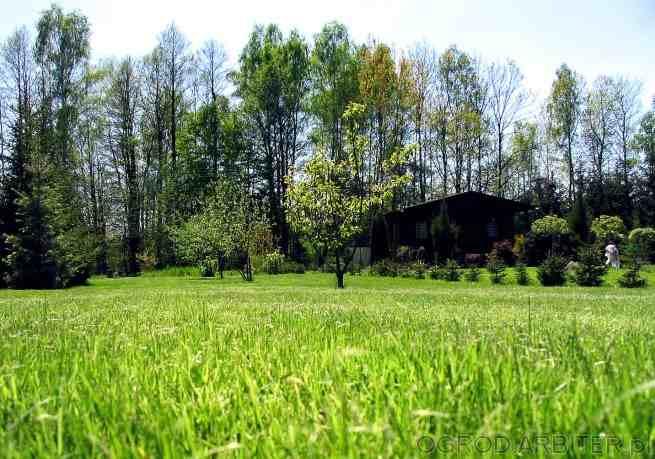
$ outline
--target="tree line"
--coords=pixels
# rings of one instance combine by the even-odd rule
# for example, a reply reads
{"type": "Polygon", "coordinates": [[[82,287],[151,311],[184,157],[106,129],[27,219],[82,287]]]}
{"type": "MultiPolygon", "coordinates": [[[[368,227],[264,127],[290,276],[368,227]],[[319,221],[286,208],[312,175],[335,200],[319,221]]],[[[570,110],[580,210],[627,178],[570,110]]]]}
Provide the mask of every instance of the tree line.
{"type": "MultiPolygon", "coordinates": [[[[92,273],[122,272],[132,276],[144,265],[162,267],[185,262],[176,245],[176,234],[212,205],[209,199],[238,197],[248,209],[215,208],[214,214],[247,216],[255,206],[259,232],[266,221],[268,245],[299,259],[306,247],[289,220],[289,177],[298,176],[301,167],[317,154],[331,162],[348,161],[354,138],[361,140],[355,186],[373,191],[395,176],[408,176],[382,204],[375,206],[374,214],[458,192],[478,191],[532,203],[538,216],[583,210],[591,216],[615,213],[631,226],[655,224],[655,106],[646,112],[640,105],[641,83],[621,76],[602,76],[589,83],[565,63],[556,71],[549,96],[540,102],[526,89],[520,69],[512,60],[488,63],[453,45],[440,51],[425,42],[407,50],[396,50],[382,42],[355,43],[344,25],[332,22],[310,39],[294,31],[285,34],[276,24],[254,28],[234,68],[228,68],[226,51],[212,39],[195,50],[173,22],[161,32],[155,48],[146,55],[95,61],[91,58],[89,21],[78,11],[66,11],[55,5],[40,15],[33,35],[23,26],[4,40],[0,60],[0,267],[2,282],[15,287],[58,287],[80,283],[92,273]],[[410,155],[390,171],[389,160],[401,149],[410,155]]],[[[252,231],[249,221],[234,227],[252,231]]]]}

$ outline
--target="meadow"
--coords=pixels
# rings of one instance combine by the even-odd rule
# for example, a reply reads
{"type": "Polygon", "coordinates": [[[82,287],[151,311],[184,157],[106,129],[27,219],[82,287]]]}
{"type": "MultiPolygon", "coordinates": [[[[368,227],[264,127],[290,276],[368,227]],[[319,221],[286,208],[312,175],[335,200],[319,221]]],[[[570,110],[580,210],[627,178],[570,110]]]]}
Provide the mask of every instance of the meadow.
{"type": "Polygon", "coordinates": [[[177,276],[170,272],[122,279],[93,278],[87,286],[61,291],[0,291],[0,457],[409,457],[498,455],[540,457],[589,457],[596,454],[652,456],[655,437],[655,272],[648,272],[649,288],[632,290],[615,287],[617,274],[612,272],[605,287],[592,288],[493,285],[485,277],[478,283],[356,276],[346,276],[346,290],[334,289],[334,275],[315,273],[273,276],[259,275],[248,285],[233,273],[224,280],[177,276]]]}

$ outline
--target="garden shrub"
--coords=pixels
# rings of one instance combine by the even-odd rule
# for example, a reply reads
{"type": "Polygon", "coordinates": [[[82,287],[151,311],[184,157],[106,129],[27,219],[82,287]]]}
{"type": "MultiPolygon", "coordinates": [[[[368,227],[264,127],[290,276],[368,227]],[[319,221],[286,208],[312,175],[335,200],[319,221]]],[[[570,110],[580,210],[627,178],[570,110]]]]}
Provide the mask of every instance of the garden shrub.
{"type": "Polygon", "coordinates": [[[436,264],[430,268],[429,273],[430,278],[434,280],[444,280],[446,277],[446,272],[444,267],[437,264],[436,264]]]}
{"type": "Polygon", "coordinates": [[[622,275],[618,280],[619,286],[626,288],[641,288],[646,286],[646,280],[640,274],[640,268],[633,265],[628,268],[622,275]]]}
{"type": "Polygon", "coordinates": [[[480,269],[475,265],[471,265],[466,271],[464,275],[465,280],[469,282],[478,282],[480,277],[480,269]]]}
{"type": "Polygon", "coordinates": [[[530,281],[529,275],[525,264],[521,263],[517,263],[515,269],[516,281],[518,285],[529,285],[530,281]]]}
{"type": "Polygon", "coordinates": [[[515,235],[514,242],[512,248],[513,255],[516,260],[521,262],[525,260],[525,250],[526,240],[525,235],[521,234],[515,235]]]}
{"type": "Polygon", "coordinates": [[[531,231],[537,236],[546,236],[550,237],[557,236],[562,236],[571,232],[568,223],[565,219],[552,215],[548,215],[534,221],[531,226],[531,231]]]}
{"type": "Polygon", "coordinates": [[[580,267],[580,264],[576,261],[572,261],[574,260],[568,262],[565,270],[565,274],[568,282],[575,282],[576,280],[576,275],[577,271],[580,267]]]}
{"type": "Polygon", "coordinates": [[[626,288],[641,288],[646,286],[646,280],[640,274],[641,264],[639,254],[638,256],[639,249],[636,245],[630,244],[626,250],[626,255],[628,268],[624,272],[618,280],[619,286],[626,288]]]}
{"type": "Polygon", "coordinates": [[[262,264],[263,271],[268,274],[272,274],[274,275],[282,273],[282,269],[285,259],[284,255],[277,251],[265,255],[262,264]]]}
{"type": "Polygon", "coordinates": [[[527,235],[525,241],[525,249],[526,261],[533,264],[538,264],[542,262],[550,255],[554,253],[564,256],[570,256],[574,254],[577,243],[575,235],[572,232],[566,219],[552,215],[548,215],[534,221],[531,226],[531,230],[527,235]]]}
{"type": "Polygon", "coordinates": [[[642,261],[655,262],[655,228],[646,227],[644,228],[634,228],[629,234],[628,239],[629,243],[634,245],[636,254],[642,261]]]}
{"type": "Polygon", "coordinates": [[[211,259],[207,258],[200,261],[199,265],[200,277],[214,277],[216,269],[215,263],[211,259]]]}
{"type": "Polygon", "coordinates": [[[409,266],[410,271],[413,276],[414,277],[418,279],[425,279],[425,274],[427,271],[427,267],[424,262],[420,261],[416,261],[409,266]]]}
{"type": "Polygon", "coordinates": [[[576,254],[579,243],[577,239],[573,233],[567,233],[553,237],[550,236],[538,235],[530,231],[525,235],[524,255],[523,262],[529,265],[540,265],[551,253],[556,253],[568,259],[573,258],[576,254]]]}
{"type": "Polygon", "coordinates": [[[461,274],[458,269],[458,265],[455,260],[449,259],[446,263],[444,267],[444,279],[451,282],[459,281],[461,274]]]}
{"type": "Polygon", "coordinates": [[[392,261],[387,259],[383,259],[376,262],[371,266],[370,271],[371,274],[383,277],[396,277],[399,273],[399,269],[398,264],[392,261]]]}
{"type": "Polygon", "coordinates": [[[493,251],[489,257],[487,265],[487,270],[490,275],[490,279],[493,284],[501,284],[504,280],[506,274],[505,271],[505,266],[500,258],[493,251]]]}
{"type": "Polygon", "coordinates": [[[304,264],[291,260],[285,260],[282,265],[280,272],[284,274],[290,273],[291,274],[304,274],[306,270],[304,264]]]}
{"type": "Polygon", "coordinates": [[[626,231],[625,225],[620,217],[613,216],[602,215],[592,221],[591,230],[595,237],[597,242],[605,244],[611,241],[618,242],[624,239],[626,231]]]}
{"type": "Polygon", "coordinates": [[[573,276],[577,285],[582,286],[598,286],[602,284],[603,280],[603,276],[607,271],[607,269],[603,255],[599,248],[591,246],[592,247],[584,247],[579,251],[578,258],[578,265],[574,272],[573,276]]]}
{"type": "Polygon", "coordinates": [[[557,286],[564,285],[566,281],[566,269],[567,263],[566,259],[558,255],[551,255],[545,259],[538,269],[538,279],[543,286],[557,286]]]}
{"type": "Polygon", "coordinates": [[[511,266],[514,264],[515,258],[512,241],[508,240],[502,240],[494,243],[492,250],[501,261],[507,266],[511,266]]]}

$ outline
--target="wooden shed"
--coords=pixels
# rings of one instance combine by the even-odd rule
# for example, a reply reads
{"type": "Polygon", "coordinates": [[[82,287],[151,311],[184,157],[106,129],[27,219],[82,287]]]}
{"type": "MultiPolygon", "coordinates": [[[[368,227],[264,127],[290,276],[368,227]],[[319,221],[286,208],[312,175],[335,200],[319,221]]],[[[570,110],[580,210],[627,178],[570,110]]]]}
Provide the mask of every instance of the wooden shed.
{"type": "Polygon", "coordinates": [[[434,250],[431,232],[432,222],[440,213],[444,204],[451,224],[458,229],[457,250],[458,254],[471,253],[488,253],[494,242],[505,239],[512,239],[515,234],[515,218],[518,213],[528,211],[531,207],[527,204],[478,192],[465,192],[448,196],[444,198],[429,201],[386,214],[384,218],[385,231],[374,232],[373,238],[385,237],[387,240],[383,243],[373,240],[371,245],[373,261],[382,258],[387,254],[380,253],[379,247],[386,245],[391,254],[400,246],[406,246],[417,249],[423,246],[430,259],[434,250]]]}

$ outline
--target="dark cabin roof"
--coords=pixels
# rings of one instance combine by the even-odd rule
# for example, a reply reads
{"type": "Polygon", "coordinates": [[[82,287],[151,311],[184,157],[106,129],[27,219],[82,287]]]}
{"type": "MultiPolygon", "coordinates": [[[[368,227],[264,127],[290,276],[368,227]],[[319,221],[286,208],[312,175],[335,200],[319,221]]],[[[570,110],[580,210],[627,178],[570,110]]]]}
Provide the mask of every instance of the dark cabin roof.
{"type": "Polygon", "coordinates": [[[450,195],[443,198],[428,201],[418,204],[406,207],[401,210],[391,212],[386,215],[393,216],[398,216],[430,213],[437,214],[441,208],[442,202],[445,201],[449,212],[454,209],[465,210],[473,212],[477,209],[483,208],[488,209],[492,208],[497,211],[515,213],[530,210],[532,206],[521,202],[503,198],[479,192],[470,191],[450,195]]]}

